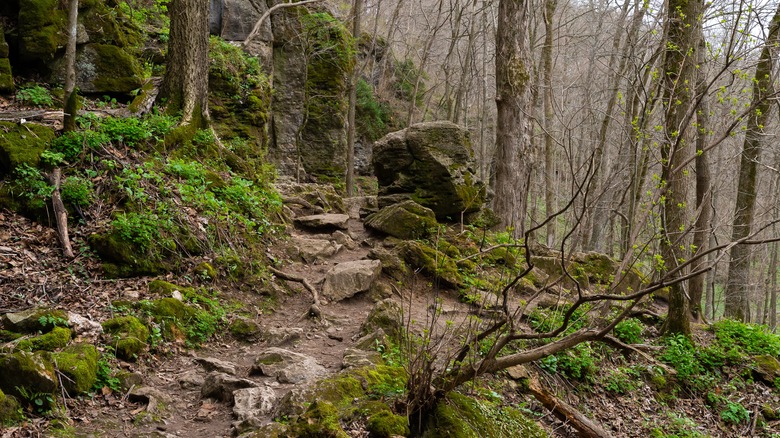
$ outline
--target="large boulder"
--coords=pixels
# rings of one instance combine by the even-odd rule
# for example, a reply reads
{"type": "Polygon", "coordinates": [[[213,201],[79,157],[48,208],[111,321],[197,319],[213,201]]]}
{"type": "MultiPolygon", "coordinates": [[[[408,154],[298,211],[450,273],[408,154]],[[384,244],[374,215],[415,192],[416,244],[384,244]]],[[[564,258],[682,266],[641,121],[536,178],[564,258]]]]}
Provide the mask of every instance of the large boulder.
{"type": "Polygon", "coordinates": [[[351,297],[360,292],[367,291],[380,275],[383,266],[379,260],[359,260],[340,263],[333,267],[326,275],[322,290],[322,295],[327,299],[331,301],[339,301],[351,297]]]}
{"type": "Polygon", "coordinates": [[[19,165],[27,165],[33,167],[37,167],[40,161],[40,157],[47,145],[55,136],[54,130],[48,127],[32,123],[28,123],[21,125],[10,122],[0,122],[0,177],[15,170],[19,165]]]}
{"type": "MultiPolygon", "coordinates": [[[[114,93],[127,94],[142,87],[143,83],[143,73],[137,59],[122,48],[115,45],[105,44],[90,44],[79,47],[76,59],[77,85],[83,93],[114,93]]],[[[56,78],[60,80],[64,69],[64,59],[62,64],[56,64],[56,78]]]]}
{"type": "Polygon", "coordinates": [[[272,347],[263,351],[256,359],[254,364],[250,370],[250,374],[257,374],[276,378],[279,383],[300,383],[310,381],[327,374],[327,370],[322,366],[318,364],[314,358],[298,353],[276,347],[272,347]]]}
{"type": "Polygon", "coordinates": [[[422,206],[412,200],[408,200],[399,203],[390,205],[383,208],[379,211],[368,216],[365,221],[365,226],[370,228],[400,239],[416,239],[428,237],[431,233],[438,225],[434,212],[430,209],[422,206]]]}
{"type": "Polygon", "coordinates": [[[379,186],[379,206],[383,207],[403,200],[410,199],[432,210],[438,219],[460,219],[460,214],[478,211],[486,200],[486,187],[475,175],[473,169],[473,157],[468,130],[450,122],[442,121],[415,124],[408,128],[387,135],[374,144],[373,163],[379,186]]]}
{"type": "Polygon", "coordinates": [[[21,351],[8,354],[0,354],[0,390],[15,396],[22,396],[32,394],[50,394],[55,392],[58,386],[58,382],[53,365],[50,359],[50,353],[42,352],[31,353],[21,351]]]}
{"type": "MultiPolygon", "coordinates": [[[[210,0],[210,33],[229,41],[244,41],[250,34],[259,18],[269,9],[265,1],[259,0],[210,0]]],[[[260,41],[270,42],[273,38],[271,31],[271,20],[265,20],[256,37],[260,41]]]]}
{"type": "Polygon", "coordinates": [[[4,28],[0,24],[0,93],[11,93],[15,90],[10,62],[8,58],[9,52],[9,47],[4,36],[4,28]]]}

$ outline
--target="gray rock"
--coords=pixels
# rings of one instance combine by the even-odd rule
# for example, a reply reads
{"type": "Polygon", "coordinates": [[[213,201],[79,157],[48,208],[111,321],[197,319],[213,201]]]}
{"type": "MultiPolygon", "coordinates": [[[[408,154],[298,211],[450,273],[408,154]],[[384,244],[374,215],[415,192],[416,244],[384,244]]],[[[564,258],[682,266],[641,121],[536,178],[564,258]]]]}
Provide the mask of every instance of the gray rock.
{"type": "Polygon", "coordinates": [[[198,371],[194,370],[188,370],[179,376],[178,381],[180,387],[184,389],[190,389],[199,388],[203,386],[205,380],[203,376],[198,371]]]}
{"type": "Polygon", "coordinates": [[[327,240],[305,238],[299,237],[293,237],[292,242],[296,249],[296,255],[300,256],[303,261],[309,264],[325,259],[334,255],[341,249],[341,245],[335,243],[327,240]]]}
{"type": "Polygon", "coordinates": [[[248,379],[239,378],[235,376],[215,371],[208,374],[201,389],[201,396],[205,398],[212,398],[227,402],[232,402],[234,391],[245,388],[249,388],[258,386],[256,382],[248,379]]]}
{"type": "Polygon", "coordinates": [[[266,387],[254,387],[252,388],[245,388],[234,391],[233,395],[234,399],[233,413],[239,421],[244,421],[253,418],[266,416],[272,413],[277,400],[276,392],[272,388],[266,387]]]}
{"type": "Polygon", "coordinates": [[[296,327],[280,327],[278,328],[270,328],[265,331],[262,336],[264,340],[268,345],[277,347],[280,346],[293,343],[301,339],[304,331],[302,328],[296,327]]]}
{"type": "Polygon", "coordinates": [[[387,347],[388,343],[386,332],[381,328],[377,328],[376,330],[361,337],[355,341],[354,348],[369,351],[376,351],[380,346],[387,347]]]}
{"type": "Polygon", "coordinates": [[[63,321],[66,322],[67,314],[59,310],[43,308],[33,308],[23,311],[4,314],[0,320],[4,328],[8,330],[25,333],[48,332],[55,326],[52,322],[56,322],[60,326],[63,321]]]}
{"type": "Polygon", "coordinates": [[[358,248],[358,243],[354,240],[346,233],[342,231],[337,231],[332,234],[333,241],[338,244],[343,246],[350,250],[354,250],[358,248]]]}
{"type": "Polygon", "coordinates": [[[201,365],[207,372],[216,371],[227,374],[233,375],[237,375],[237,366],[234,364],[229,362],[214,358],[204,357],[195,357],[195,362],[201,365]]]}
{"type": "Polygon", "coordinates": [[[316,362],[315,358],[276,347],[272,347],[261,353],[256,359],[249,374],[260,374],[265,376],[274,377],[281,383],[299,383],[313,380],[328,373],[327,370],[316,362]]]}
{"type": "Polygon", "coordinates": [[[375,304],[361,327],[361,333],[366,334],[372,333],[378,329],[382,329],[386,333],[393,335],[398,334],[403,327],[402,316],[403,312],[400,304],[392,299],[385,299],[375,304]]]}
{"type": "Polygon", "coordinates": [[[436,220],[436,216],[432,210],[417,203],[411,200],[407,200],[402,202],[390,205],[383,208],[377,212],[369,215],[365,221],[365,226],[400,239],[415,239],[427,237],[438,225],[436,220]]]}
{"type": "MultiPolygon", "coordinates": [[[[255,24],[260,17],[268,8],[265,2],[260,0],[212,0],[211,4],[210,25],[210,29],[212,34],[221,36],[224,39],[230,41],[244,41],[251,32],[255,24]]],[[[271,32],[271,24],[270,20],[266,20],[263,24],[256,38],[262,41],[270,41],[274,38],[271,32]]]]}
{"type": "Polygon", "coordinates": [[[344,353],[342,361],[342,368],[357,368],[376,365],[382,361],[381,355],[376,351],[371,351],[353,348],[347,348],[344,353]]]}
{"type": "MultiPolygon", "coordinates": [[[[114,93],[127,94],[142,87],[143,83],[143,72],[137,59],[122,48],[114,45],[90,43],[79,47],[76,59],[77,85],[81,91],[88,93],[114,93]]],[[[65,72],[65,66],[64,57],[53,63],[53,80],[60,80],[64,78],[65,72]]]]}
{"type": "Polygon", "coordinates": [[[155,407],[160,403],[169,404],[173,401],[170,396],[159,389],[151,387],[135,387],[128,393],[128,398],[131,402],[148,404],[151,407],[155,407]]]}
{"type": "Polygon", "coordinates": [[[0,390],[15,396],[21,396],[18,388],[23,387],[29,393],[52,393],[58,388],[58,382],[52,363],[40,352],[33,353],[21,351],[8,354],[0,354],[0,390]]]}
{"type": "Polygon", "coordinates": [[[347,223],[349,219],[349,216],[345,214],[339,214],[328,213],[324,214],[314,215],[299,217],[294,219],[295,223],[307,228],[318,230],[325,230],[338,229],[345,230],[348,228],[347,223]]]}
{"type": "Polygon", "coordinates": [[[360,260],[340,263],[327,272],[322,289],[322,293],[323,297],[331,301],[339,301],[351,297],[360,292],[367,291],[378,277],[381,273],[381,262],[377,260],[360,260]]]}
{"type": "Polygon", "coordinates": [[[392,278],[399,281],[403,280],[409,274],[407,267],[401,259],[396,253],[380,247],[381,248],[373,248],[369,251],[368,256],[370,259],[379,260],[381,263],[383,272],[392,278]]]}
{"type": "Polygon", "coordinates": [[[507,368],[506,370],[510,378],[515,380],[526,379],[530,377],[529,373],[525,366],[521,365],[517,365],[507,368]]]}
{"type": "Polygon", "coordinates": [[[460,218],[460,214],[478,211],[486,201],[486,187],[474,174],[474,163],[468,130],[450,122],[427,122],[413,125],[406,129],[389,134],[376,142],[373,149],[373,163],[379,186],[379,205],[383,207],[407,199],[413,199],[422,205],[431,209],[440,220],[449,218],[454,221],[460,218]]]}

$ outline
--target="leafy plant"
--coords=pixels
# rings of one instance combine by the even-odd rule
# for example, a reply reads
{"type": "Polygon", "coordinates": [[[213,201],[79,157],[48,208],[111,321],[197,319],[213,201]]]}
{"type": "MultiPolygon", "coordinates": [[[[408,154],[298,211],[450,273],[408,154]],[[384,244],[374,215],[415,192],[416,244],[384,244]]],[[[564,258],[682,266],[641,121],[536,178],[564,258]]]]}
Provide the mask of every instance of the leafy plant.
{"type": "Polygon", "coordinates": [[[113,355],[109,353],[104,353],[99,357],[97,364],[97,379],[93,387],[94,390],[99,390],[106,387],[115,392],[119,391],[121,388],[121,383],[120,379],[116,377],[112,365],[113,360],[115,359],[113,355]]]}
{"type": "Polygon", "coordinates": [[[641,336],[644,328],[642,323],[638,320],[634,318],[627,318],[616,325],[613,330],[617,338],[626,343],[631,344],[635,344],[641,342],[642,338],[641,336]]]}
{"type": "Polygon", "coordinates": [[[362,78],[358,81],[356,89],[357,97],[355,110],[356,112],[356,127],[360,136],[370,141],[374,141],[384,135],[387,131],[387,124],[390,120],[389,109],[386,105],[378,101],[371,86],[362,78]]]}
{"type": "Polygon", "coordinates": [[[143,214],[132,212],[128,213],[121,213],[110,223],[123,240],[137,245],[142,252],[147,250],[153,242],[157,241],[160,237],[159,218],[156,214],[143,214]]]}
{"type": "Polygon", "coordinates": [[[632,368],[621,367],[610,372],[603,381],[603,386],[606,391],[618,394],[626,394],[638,388],[639,387],[638,380],[640,376],[640,372],[632,368]]]}
{"type": "Polygon", "coordinates": [[[766,354],[774,356],[780,355],[780,336],[772,333],[766,326],[750,324],[732,320],[723,320],[713,324],[712,329],[715,333],[717,341],[724,349],[739,348],[749,354],[766,354]]]}
{"type": "Polygon", "coordinates": [[[14,170],[12,181],[10,185],[11,193],[18,197],[27,201],[29,207],[33,209],[44,208],[46,204],[50,199],[54,189],[45,179],[40,170],[26,164],[21,164],[14,170]]]}
{"type": "Polygon", "coordinates": [[[566,377],[582,381],[591,381],[597,368],[595,360],[590,344],[586,342],[551,356],[549,356],[539,361],[539,366],[546,371],[553,373],[560,373],[566,377]]]}
{"type": "Polygon", "coordinates": [[[47,315],[43,315],[38,318],[38,322],[44,328],[48,326],[55,327],[59,326],[60,327],[69,327],[69,322],[64,318],[48,314],[47,315]]]}
{"type": "Polygon", "coordinates": [[[86,207],[90,205],[94,197],[94,186],[91,180],[75,176],[71,176],[64,180],[61,186],[61,194],[64,202],[68,202],[80,207],[86,207]]]}
{"type": "Polygon", "coordinates": [[[50,393],[32,391],[23,386],[16,386],[15,388],[22,399],[29,404],[28,409],[37,414],[45,415],[50,412],[55,402],[54,395],[50,393]]]}
{"type": "Polygon", "coordinates": [[[54,102],[49,90],[39,85],[21,87],[16,94],[16,100],[26,104],[30,104],[36,106],[53,106],[54,102]]]}

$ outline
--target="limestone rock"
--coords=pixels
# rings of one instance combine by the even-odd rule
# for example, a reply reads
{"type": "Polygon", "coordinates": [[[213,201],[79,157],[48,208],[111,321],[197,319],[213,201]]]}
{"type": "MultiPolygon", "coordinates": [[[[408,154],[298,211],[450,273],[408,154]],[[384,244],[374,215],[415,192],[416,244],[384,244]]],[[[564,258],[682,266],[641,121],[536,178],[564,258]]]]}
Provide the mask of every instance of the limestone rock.
{"type": "Polygon", "coordinates": [[[202,387],[205,381],[204,377],[197,371],[193,370],[188,370],[179,376],[178,381],[180,387],[184,389],[191,389],[198,388],[202,387]]]}
{"type": "Polygon", "coordinates": [[[233,413],[239,421],[244,421],[253,418],[266,416],[272,413],[277,399],[277,395],[273,389],[269,387],[254,387],[239,389],[233,392],[234,400],[233,413]]]}
{"type": "Polygon", "coordinates": [[[361,333],[368,334],[380,329],[384,332],[392,336],[399,334],[402,327],[402,310],[400,304],[394,300],[390,299],[386,299],[376,303],[367,317],[361,328],[361,333]]]}
{"type": "Polygon", "coordinates": [[[335,243],[327,240],[298,237],[293,237],[292,244],[295,246],[297,255],[306,263],[310,264],[320,260],[325,259],[334,255],[341,249],[341,245],[335,243]]]}
{"type": "Polygon", "coordinates": [[[57,368],[65,377],[61,381],[68,394],[72,396],[89,392],[92,388],[97,380],[98,358],[98,352],[95,346],[87,343],[81,344],[73,344],[65,348],[63,351],[52,354],[52,359],[57,368]]]}
{"type": "Polygon", "coordinates": [[[383,208],[377,212],[369,215],[365,221],[365,225],[370,228],[400,239],[415,239],[427,237],[438,225],[435,214],[431,209],[424,207],[410,199],[399,203],[390,205],[383,208]]]}
{"type": "Polygon", "coordinates": [[[377,260],[360,260],[340,263],[331,269],[326,275],[322,290],[322,296],[331,301],[339,301],[350,297],[360,292],[368,290],[381,273],[381,262],[377,260]]]}
{"type": "Polygon", "coordinates": [[[259,386],[254,381],[215,371],[207,375],[201,388],[201,396],[205,398],[212,398],[227,402],[232,402],[234,391],[245,388],[249,388],[259,386]]]}
{"type": "Polygon", "coordinates": [[[327,373],[326,369],[317,363],[315,359],[309,356],[276,347],[273,347],[266,350],[257,357],[254,364],[251,369],[251,374],[259,374],[271,377],[276,377],[277,381],[281,383],[299,383],[312,380],[327,373]]]}
{"type": "Polygon", "coordinates": [[[772,355],[760,355],[753,358],[756,366],[753,372],[758,379],[770,385],[774,385],[777,378],[780,378],[780,361],[772,355]]]}
{"type": "Polygon", "coordinates": [[[154,407],[159,403],[168,404],[172,402],[171,396],[159,389],[152,387],[138,387],[131,390],[128,395],[128,399],[133,402],[140,403],[144,403],[154,407]]]}
{"type": "Polygon", "coordinates": [[[368,256],[370,259],[379,260],[382,264],[382,269],[384,273],[396,280],[401,281],[408,275],[408,269],[404,263],[397,254],[386,249],[382,248],[373,248],[369,251],[368,256]]]}
{"type": "Polygon", "coordinates": [[[277,347],[282,345],[291,344],[301,339],[304,331],[302,328],[296,327],[279,327],[277,328],[270,328],[264,331],[262,337],[265,342],[269,345],[277,347]]]}
{"type": "Polygon", "coordinates": [[[229,362],[214,358],[206,357],[196,357],[194,360],[204,368],[208,372],[215,371],[231,375],[237,375],[237,368],[235,364],[229,362]]]}
{"type": "Polygon", "coordinates": [[[377,351],[372,351],[353,348],[347,348],[344,353],[342,361],[342,368],[357,368],[369,366],[374,366],[381,363],[382,359],[380,355],[377,351]]]}
{"type": "Polygon", "coordinates": [[[0,167],[0,177],[12,172],[20,165],[24,164],[34,167],[38,166],[42,152],[46,149],[50,141],[55,137],[54,129],[33,123],[21,125],[11,122],[0,122],[0,167]]]}
{"type": "MultiPolygon", "coordinates": [[[[212,0],[211,4],[210,25],[211,34],[217,35],[228,41],[244,41],[251,32],[255,24],[260,17],[268,8],[265,2],[260,0],[212,0]]],[[[271,21],[266,19],[256,38],[267,42],[274,40],[271,31],[271,21]]]]}
{"type": "Polygon", "coordinates": [[[468,130],[452,123],[441,121],[415,124],[406,129],[386,135],[375,143],[373,153],[373,163],[379,186],[379,205],[383,207],[407,199],[411,199],[433,211],[438,219],[458,220],[461,213],[479,211],[486,199],[486,189],[484,184],[478,180],[473,170],[474,164],[468,130]]]}
{"type": "Polygon", "coordinates": [[[526,379],[530,377],[528,370],[522,365],[518,365],[507,368],[506,370],[510,378],[515,380],[526,379]]]}
{"type": "Polygon", "coordinates": [[[295,223],[304,227],[317,230],[330,230],[337,229],[346,230],[349,216],[345,214],[339,214],[328,213],[316,215],[306,216],[295,218],[295,223]]]}
{"type": "Polygon", "coordinates": [[[29,393],[54,393],[58,386],[53,364],[49,361],[50,353],[39,352],[33,353],[20,351],[8,354],[0,354],[0,390],[15,396],[21,395],[17,388],[23,387],[29,393]]]}
{"type": "Polygon", "coordinates": [[[238,317],[233,321],[231,322],[228,329],[235,338],[242,341],[249,342],[257,339],[261,333],[261,328],[258,323],[250,319],[242,317],[238,317]]]}
{"type": "Polygon", "coordinates": [[[67,317],[69,324],[74,336],[79,336],[87,338],[95,338],[102,334],[103,330],[102,326],[99,322],[91,320],[78,314],[72,312],[68,312],[67,317]]]}

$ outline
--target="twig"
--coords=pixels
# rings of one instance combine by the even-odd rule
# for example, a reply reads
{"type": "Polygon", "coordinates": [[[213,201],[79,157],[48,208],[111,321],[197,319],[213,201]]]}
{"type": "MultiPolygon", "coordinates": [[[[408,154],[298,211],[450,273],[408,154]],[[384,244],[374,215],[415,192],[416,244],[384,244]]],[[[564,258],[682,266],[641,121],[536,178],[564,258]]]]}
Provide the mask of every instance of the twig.
{"type": "Polygon", "coordinates": [[[648,354],[638,348],[638,346],[627,344],[610,335],[607,335],[599,340],[609,345],[624,351],[637,354],[652,364],[661,368],[669,375],[676,376],[677,372],[676,370],[663,363],[658,361],[648,354]]]}
{"type": "Polygon", "coordinates": [[[52,194],[52,203],[54,210],[59,239],[63,249],[63,253],[66,258],[70,259],[74,258],[74,254],[71,245],[68,232],[67,219],[67,212],[63,203],[60,192],[61,170],[58,166],[52,172],[49,176],[50,183],[54,186],[54,190],[52,194]]]}
{"type": "Polygon", "coordinates": [[[270,8],[258,19],[250,33],[242,43],[242,47],[246,48],[246,47],[251,41],[260,31],[260,29],[265,20],[274,12],[279,9],[284,8],[297,6],[301,6],[307,4],[316,2],[321,0],[306,0],[297,2],[289,3],[280,3],[275,5],[270,8]]]}
{"type": "Polygon", "coordinates": [[[269,270],[276,276],[285,280],[301,283],[312,295],[314,303],[312,305],[309,310],[309,314],[316,317],[321,317],[320,303],[319,294],[315,287],[306,279],[303,277],[281,271],[269,266],[269,270]]]}

